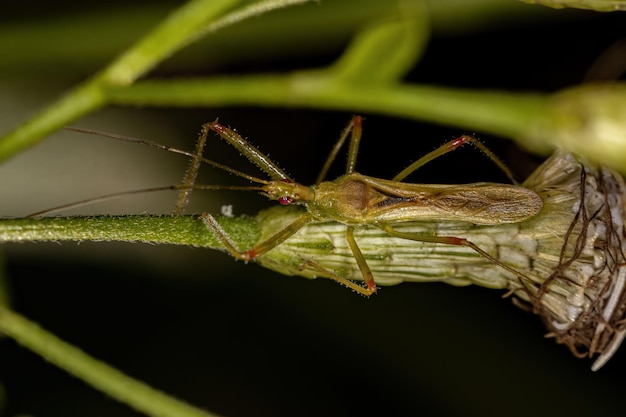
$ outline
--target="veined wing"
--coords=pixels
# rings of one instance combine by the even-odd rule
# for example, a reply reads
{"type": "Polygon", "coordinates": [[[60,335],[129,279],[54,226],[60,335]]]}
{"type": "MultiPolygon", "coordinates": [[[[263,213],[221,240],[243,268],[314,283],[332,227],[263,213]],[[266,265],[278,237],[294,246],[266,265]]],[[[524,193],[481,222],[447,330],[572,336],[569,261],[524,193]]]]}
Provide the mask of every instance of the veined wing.
{"type": "Polygon", "coordinates": [[[372,221],[387,223],[402,221],[440,220],[445,221],[465,221],[478,224],[488,225],[520,222],[537,214],[543,206],[543,202],[537,194],[531,190],[519,186],[495,183],[476,183],[456,185],[422,184],[401,183],[363,176],[361,180],[368,185],[368,202],[366,211],[362,214],[372,221]]]}

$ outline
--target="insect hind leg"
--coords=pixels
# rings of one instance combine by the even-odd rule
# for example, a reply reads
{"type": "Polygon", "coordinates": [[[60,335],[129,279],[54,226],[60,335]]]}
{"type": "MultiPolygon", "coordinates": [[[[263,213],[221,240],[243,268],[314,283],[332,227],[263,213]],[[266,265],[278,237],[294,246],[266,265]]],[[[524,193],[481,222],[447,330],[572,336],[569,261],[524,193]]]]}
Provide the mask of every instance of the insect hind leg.
{"type": "Polygon", "coordinates": [[[448,236],[433,236],[402,232],[396,230],[388,224],[381,227],[389,235],[396,237],[421,242],[437,243],[451,245],[468,247],[476,252],[494,264],[515,275],[518,279],[521,285],[526,288],[526,282],[529,278],[518,270],[502,262],[482,249],[474,243],[464,238],[448,236]]]}
{"type": "Polygon", "coordinates": [[[452,151],[453,151],[466,144],[471,143],[485,154],[509,179],[514,184],[518,184],[511,171],[492,151],[473,136],[469,135],[462,135],[446,143],[415,161],[403,170],[392,179],[394,181],[402,181],[409,175],[429,162],[452,151]]]}

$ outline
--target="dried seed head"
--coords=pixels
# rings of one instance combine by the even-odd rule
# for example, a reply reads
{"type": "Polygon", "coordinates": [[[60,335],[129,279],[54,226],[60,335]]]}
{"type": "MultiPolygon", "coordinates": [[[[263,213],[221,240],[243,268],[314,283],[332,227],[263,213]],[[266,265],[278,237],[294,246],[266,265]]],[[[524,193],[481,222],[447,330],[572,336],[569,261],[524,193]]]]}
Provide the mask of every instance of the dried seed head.
{"type": "Polygon", "coordinates": [[[597,370],[613,355],[626,334],[626,303],[625,283],[626,271],[624,216],[626,189],[622,177],[613,171],[576,160],[573,155],[563,152],[557,152],[524,183],[526,187],[536,190],[543,197],[554,201],[557,208],[552,216],[554,223],[548,222],[548,217],[542,216],[539,223],[529,222],[524,227],[537,227],[538,255],[535,260],[537,272],[546,269],[545,279],[524,283],[514,294],[541,316],[549,330],[548,336],[556,338],[557,342],[566,344],[576,356],[597,356],[592,369],[597,370]],[[554,237],[541,237],[554,232],[557,240],[561,242],[558,252],[554,237]],[[570,221],[567,227],[553,215],[559,215],[570,221]]]}

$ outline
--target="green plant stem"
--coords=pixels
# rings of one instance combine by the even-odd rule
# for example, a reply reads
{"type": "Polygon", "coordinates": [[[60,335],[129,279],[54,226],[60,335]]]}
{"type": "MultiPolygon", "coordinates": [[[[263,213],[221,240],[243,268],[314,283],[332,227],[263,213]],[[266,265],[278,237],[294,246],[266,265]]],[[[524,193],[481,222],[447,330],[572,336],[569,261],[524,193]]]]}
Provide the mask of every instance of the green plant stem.
{"type": "Polygon", "coordinates": [[[616,0],[521,0],[527,3],[534,4],[539,4],[557,9],[567,8],[565,7],[593,10],[601,12],[621,11],[626,10],[626,1],[616,0]]]}
{"type": "Polygon", "coordinates": [[[106,84],[127,85],[131,83],[163,59],[186,44],[194,34],[205,27],[226,10],[242,0],[192,0],[166,19],[147,36],[101,72],[72,91],[34,117],[24,125],[11,132],[0,140],[0,160],[7,159],[21,150],[38,142],[47,135],[83,115],[99,108],[104,104],[101,88],[106,84]]]}
{"type": "Polygon", "coordinates": [[[263,0],[239,9],[210,25],[204,30],[198,31],[194,38],[195,39],[201,37],[207,33],[216,31],[255,16],[271,11],[288,7],[295,5],[300,5],[311,1],[313,0],[263,0]]]}
{"type": "MultiPolygon", "coordinates": [[[[139,104],[159,104],[134,95],[136,91],[124,92],[115,88],[128,87],[160,62],[204,34],[266,11],[301,3],[307,0],[264,0],[224,15],[242,0],[191,0],[173,13],[135,45],[95,76],[22,126],[0,139],[0,161],[9,158],[21,150],[38,142],[48,134],[89,112],[97,109],[117,97],[116,103],[139,104]],[[103,95],[101,90],[109,88],[108,94],[103,95]]],[[[448,111],[437,102],[420,107],[409,96],[415,92],[408,90],[393,90],[382,103],[377,97],[386,90],[370,81],[358,85],[342,82],[332,68],[323,77],[319,71],[316,77],[294,75],[272,80],[255,77],[245,77],[232,83],[217,80],[222,97],[234,104],[269,104],[285,106],[289,105],[386,113],[445,123],[449,119],[441,114],[448,111]],[[223,91],[230,85],[235,91],[223,91]],[[437,113],[429,112],[433,107],[439,109],[437,113]],[[270,97],[280,99],[272,104],[270,97]],[[262,95],[254,95],[254,91],[261,91],[262,95]],[[361,99],[364,104],[355,106],[361,99]],[[389,104],[388,110],[382,110],[389,104]]],[[[377,68],[386,78],[406,72],[416,55],[410,52],[425,40],[426,12],[418,12],[416,21],[410,17],[414,11],[405,15],[406,21],[401,24],[406,30],[392,33],[391,39],[404,32],[407,38],[392,43],[406,45],[406,50],[390,60],[394,64],[377,68]]],[[[379,58],[381,54],[389,58],[389,46],[384,31],[375,36],[357,37],[357,43],[361,42],[360,48],[352,49],[364,52],[347,57],[353,61],[343,62],[344,68],[354,68],[348,73],[355,74],[357,62],[372,63],[388,62],[379,58]]],[[[458,125],[473,129],[489,127],[486,131],[506,134],[517,129],[505,126],[511,115],[494,113],[500,105],[488,107],[483,113],[495,114],[489,119],[498,122],[495,126],[481,118],[474,119],[471,113],[458,125]]],[[[208,105],[212,100],[178,100],[166,101],[163,95],[170,89],[165,85],[157,99],[159,103],[178,105],[188,103],[208,105]]],[[[491,2],[467,2],[471,10],[481,9],[491,2]]],[[[367,72],[377,73],[369,64],[356,79],[367,80],[367,72]]],[[[428,15],[437,16],[437,8],[434,4],[428,15]]],[[[465,110],[476,107],[478,95],[465,110]]],[[[397,15],[398,9],[395,2],[391,14],[397,15]]],[[[206,82],[199,80],[196,85],[203,87],[206,82]]],[[[450,102],[444,98],[444,106],[450,102]]]]}
{"type": "Polygon", "coordinates": [[[191,0],[184,6],[179,8],[139,42],[116,60],[99,75],[104,82],[119,85],[129,85],[161,61],[190,42],[203,29],[219,16],[243,0],[191,0]]]}
{"type": "MultiPolygon", "coordinates": [[[[5,219],[0,220],[0,242],[55,241],[115,241],[186,245],[209,248],[222,248],[218,240],[196,216],[162,216],[136,215],[134,216],[96,216],[5,219]]],[[[258,224],[254,219],[246,217],[231,218],[227,217],[217,217],[218,222],[231,237],[238,247],[245,248],[252,246],[259,238],[258,224]]]]}
{"type": "Polygon", "coordinates": [[[381,114],[452,125],[457,127],[511,137],[522,134],[531,122],[546,112],[548,96],[539,94],[457,89],[435,86],[401,84],[378,86],[336,82],[330,77],[310,72],[290,75],[265,75],[170,81],[146,81],[127,88],[107,88],[106,93],[112,103],[126,105],[179,106],[268,106],[318,108],[381,114]]]}
{"type": "Polygon", "coordinates": [[[26,148],[33,145],[46,136],[57,130],[70,121],[96,110],[104,104],[103,96],[98,85],[91,82],[87,82],[68,93],[56,102],[54,106],[49,106],[18,128],[8,134],[0,140],[0,161],[8,158],[26,148]]]}
{"type": "Polygon", "coordinates": [[[131,378],[118,370],[88,355],[79,349],[63,341],[29,320],[4,306],[0,306],[0,333],[11,337],[20,344],[38,354],[51,363],[65,370],[112,397],[136,410],[154,417],[209,417],[215,415],[199,409],[165,394],[141,382],[131,378]]]}
{"type": "MultiPolygon", "coordinates": [[[[167,13],[167,6],[158,2],[147,4],[129,2],[91,7],[78,13],[40,15],[36,18],[3,22],[0,28],[0,48],[2,55],[0,62],[0,73],[4,77],[47,77],[51,74],[69,76],[82,76],[86,69],[106,62],[146,32],[167,13]],[[63,61],[63,70],[56,73],[53,65],[63,61]],[[46,53],[41,54],[41,44],[45,41],[46,53]],[[116,31],[110,30],[114,23],[116,31]]],[[[225,27],[217,36],[204,38],[202,46],[203,54],[177,55],[176,59],[168,62],[168,68],[187,69],[190,61],[205,66],[207,57],[219,58],[212,65],[227,66],[235,62],[246,62],[262,54],[266,59],[302,52],[337,50],[365,22],[384,15],[393,3],[376,0],[342,0],[317,2],[306,8],[287,8],[277,13],[266,14],[262,19],[247,19],[241,25],[225,27]],[[306,40],[306,49],[301,46],[306,40]]],[[[533,20],[550,15],[542,8],[526,6],[516,1],[504,0],[429,0],[424,2],[429,11],[429,17],[436,33],[447,35],[479,30],[488,30],[508,23],[533,20]]],[[[249,8],[241,8],[211,25],[213,29],[224,20],[231,21],[249,8]]]]}

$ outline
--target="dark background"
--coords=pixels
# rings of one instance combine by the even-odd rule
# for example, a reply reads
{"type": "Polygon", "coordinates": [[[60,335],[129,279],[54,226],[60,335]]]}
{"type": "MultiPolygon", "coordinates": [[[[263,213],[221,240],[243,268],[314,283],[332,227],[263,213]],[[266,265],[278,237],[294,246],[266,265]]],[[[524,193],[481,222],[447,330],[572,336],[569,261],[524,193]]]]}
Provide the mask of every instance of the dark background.
{"type": "MultiPolygon", "coordinates": [[[[455,416],[550,415],[588,416],[620,413],[626,357],[621,351],[600,371],[592,374],[589,361],[574,358],[565,347],[543,338],[545,331],[538,318],[515,308],[502,292],[475,287],[457,288],[438,283],[406,284],[384,288],[368,301],[330,281],[281,276],[216,252],[178,247],[85,242],[81,243],[6,245],[6,270],[14,308],[71,343],[131,375],[195,405],[226,416],[353,416],[366,414],[455,416]]],[[[423,59],[407,78],[413,82],[476,88],[550,92],[578,84],[602,53],[625,35],[626,15],[540,9],[535,15],[469,29],[436,32],[423,59]]],[[[153,185],[138,181],[139,173],[161,186],[181,179],[187,161],[176,156],[163,155],[137,146],[62,134],[0,167],[3,184],[0,208],[10,217],[102,193],[153,185]],[[135,152],[129,159],[103,153],[100,147],[135,152]],[[136,171],[125,171],[116,164],[131,165],[136,171]]],[[[217,118],[242,132],[300,182],[313,182],[326,155],[350,114],[297,109],[244,108],[208,109],[150,109],[108,108],[77,123],[85,126],[172,144],[179,137],[186,142],[177,145],[191,150],[201,123],[217,118]]],[[[0,378],[8,398],[2,415],[69,416],[130,416],[136,414],[5,338],[0,345],[0,378]]],[[[4,132],[110,59],[117,51],[64,65],[51,59],[44,71],[46,47],[40,38],[41,56],[27,51],[20,71],[15,62],[0,64],[4,132]]],[[[456,128],[381,117],[370,113],[367,117],[358,168],[361,173],[388,178],[429,150],[463,132],[456,128]]],[[[207,69],[193,60],[159,70],[160,76],[273,71],[328,64],[336,57],[347,38],[320,48],[284,56],[270,53],[247,59],[227,59],[224,67],[207,69]]],[[[32,1],[30,11],[21,6],[8,7],[1,18],[3,28],[40,26],[69,14],[92,16],[130,7],[169,7],[165,4],[115,2],[101,8],[69,2],[51,4],[32,1]]],[[[477,151],[465,148],[429,165],[414,176],[415,182],[462,182],[503,179],[477,151]]],[[[189,212],[218,211],[221,204],[234,203],[235,212],[252,214],[271,203],[252,195],[214,194],[196,197],[189,212]]],[[[475,132],[523,178],[542,160],[541,156],[526,154],[510,142],[475,132]]],[[[172,194],[159,203],[143,196],[125,205],[80,208],[77,212],[157,212],[171,209],[172,194]]],[[[256,174],[235,152],[212,142],[211,156],[256,174]]],[[[231,181],[221,174],[203,179],[204,182],[231,181]]]]}

